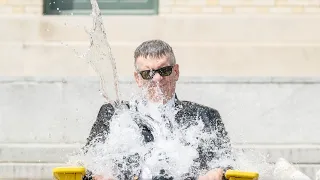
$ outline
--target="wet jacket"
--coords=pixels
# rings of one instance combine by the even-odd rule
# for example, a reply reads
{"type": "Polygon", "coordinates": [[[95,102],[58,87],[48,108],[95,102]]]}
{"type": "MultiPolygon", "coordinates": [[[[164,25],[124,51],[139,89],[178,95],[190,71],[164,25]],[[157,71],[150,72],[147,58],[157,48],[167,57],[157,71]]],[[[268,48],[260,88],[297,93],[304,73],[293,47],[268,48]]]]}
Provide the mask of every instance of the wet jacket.
{"type": "MultiPolygon", "coordinates": [[[[208,169],[208,163],[213,159],[219,161],[220,158],[227,158],[232,157],[230,140],[227,132],[221,119],[220,115],[218,111],[212,108],[192,102],[188,101],[181,101],[175,96],[175,102],[174,106],[179,110],[175,115],[175,119],[178,124],[182,124],[187,127],[189,127],[196,123],[196,119],[201,119],[204,124],[204,130],[212,133],[216,133],[216,138],[208,140],[209,145],[215,147],[215,150],[210,151],[206,150],[206,152],[203,151],[203,147],[198,147],[197,150],[199,154],[198,158],[193,161],[198,164],[200,169],[208,169]],[[218,148],[219,152],[219,155],[216,154],[218,148]]],[[[106,138],[105,134],[107,135],[110,129],[109,130],[110,121],[115,112],[115,107],[110,104],[104,104],[100,109],[96,120],[93,125],[85,146],[84,145],[84,149],[87,149],[91,147],[93,141],[99,141],[104,142],[106,138]]],[[[150,129],[142,124],[143,125],[139,125],[141,131],[141,135],[143,136],[145,143],[151,142],[154,140],[150,129]]],[[[173,178],[166,175],[164,171],[163,171],[156,175],[153,176],[152,180],[173,180],[173,178]]],[[[128,172],[123,172],[122,176],[117,178],[123,180],[129,180],[133,179],[133,175],[128,172]]],[[[196,180],[198,177],[191,177],[187,174],[180,180],[196,180]]],[[[92,179],[90,171],[89,170],[83,180],[86,180],[92,179]]],[[[230,169],[233,167],[230,165],[226,165],[222,166],[217,166],[216,168],[230,169]]],[[[127,103],[122,101],[122,104],[128,108],[133,108],[127,103]]]]}

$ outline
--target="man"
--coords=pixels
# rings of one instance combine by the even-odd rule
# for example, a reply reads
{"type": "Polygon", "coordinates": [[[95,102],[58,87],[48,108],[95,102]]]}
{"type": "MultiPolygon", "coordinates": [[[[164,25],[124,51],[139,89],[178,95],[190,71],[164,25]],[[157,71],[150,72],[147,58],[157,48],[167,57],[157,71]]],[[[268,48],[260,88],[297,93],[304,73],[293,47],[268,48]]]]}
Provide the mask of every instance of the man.
{"type": "MultiPolygon", "coordinates": [[[[224,159],[232,159],[230,140],[224,126],[218,111],[212,108],[188,101],[180,101],[175,93],[176,83],[179,78],[179,66],[176,62],[174,53],[170,45],[163,41],[159,40],[150,40],[143,43],[137,47],[134,53],[135,67],[134,77],[139,88],[145,90],[144,97],[145,101],[138,103],[134,106],[124,102],[112,104],[106,104],[101,107],[95,123],[92,128],[85,147],[87,149],[97,141],[104,142],[110,131],[110,122],[115,112],[115,108],[120,108],[120,104],[124,105],[128,108],[138,111],[146,104],[162,104],[171,109],[178,109],[174,116],[175,122],[180,125],[187,124],[189,128],[198,118],[203,122],[204,126],[203,130],[210,133],[215,133],[216,138],[208,141],[208,146],[213,146],[221,152],[218,154],[212,150],[205,149],[202,145],[197,148],[199,156],[193,161],[198,163],[195,168],[208,170],[204,175],[195,177],[187,175],[180,179],[197,180],[222,180],[225,171],[232,166],[229,164],[209,170],[209,162],[214,159],[217,161],[224,159]]],[[[146,143],[152,142],[154,139],[152,132],[147,125],[140,124],[141,135],[143,136],[146,143]]],[[[164,174],[164,172],[152,176],[152,180],[168,180],[173,178],[164,174]]],[[[127,174],[118,178],[123,179],[129,179],[135,177],[127,171],[127,174]]],[[[88,173],[85,179],[90,179],[92,175],[88,173]]],[[[98,176],[93,176],[95,179],[102,179],[98,176]]],[[[149,114],[151,118],[154,116],[149,114]]]]}

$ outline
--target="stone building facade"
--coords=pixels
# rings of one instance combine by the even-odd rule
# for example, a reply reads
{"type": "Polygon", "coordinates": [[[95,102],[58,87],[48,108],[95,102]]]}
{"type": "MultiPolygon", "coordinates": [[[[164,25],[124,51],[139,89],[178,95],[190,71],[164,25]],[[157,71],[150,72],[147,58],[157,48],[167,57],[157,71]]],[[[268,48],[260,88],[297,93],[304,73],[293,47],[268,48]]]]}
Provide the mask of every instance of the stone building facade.
{"type": "MultiPolygon", "coordinates": [[[[133,63],[133,51],[138,44],[147,39],[160,38],[170,43],[174,48],[181,73],[181,85],[178,90],[180,99],[193,100],[216,108],[220,111],[236,148],[254,149],[270,155],[272,162],[281,156],[296,164],[308,175],[315,177],[315,172],[320,169],[319,126],[320,58],[320,0],[148,0],[143,6],[138,4],[123,5],[124,9],[113,9],[109,7],[121,7],[99,1],[104,15],[103,19],[112,50],[117,63],[117,67],[125,94],[129,95],[133,91],[128,81],[132,81],[133,63]],[[242,144],[243,140],[249,144],[242,144]]],[[[0,163],[0,179],[51,179],[51,169],[65,162],[65,155],[78,148],[85,140],[99,108],[103,101],[98,91],[99,82],[95,72],[87,63],[76,55],[74,49],[82,54],[89,46],[89,36],[84,30],[92,27],[89,4],[82,4],[75,0],[74,6],[66,7],[62,1],[73,2],[69,0],[61,0],[62,7],[52,6],[60,0],[0,0],[0,163]]]]}

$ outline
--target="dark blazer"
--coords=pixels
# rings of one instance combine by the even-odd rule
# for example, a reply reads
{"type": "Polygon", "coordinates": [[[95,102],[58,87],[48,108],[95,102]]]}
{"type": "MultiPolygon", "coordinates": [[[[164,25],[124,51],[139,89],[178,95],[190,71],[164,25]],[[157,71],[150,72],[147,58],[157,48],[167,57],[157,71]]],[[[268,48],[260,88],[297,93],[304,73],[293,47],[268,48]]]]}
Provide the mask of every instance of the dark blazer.
{"type": "MultiPolygon", "coordinates": [[[[201,165],[195,168],[206,169],[208,166],[207,162],[209,162],[213,159],[218,160],[221,158],[229,158],[233,160],[231,152],[231,146],[227,131],[226,131],[218,111],[212,108],[192,102],[188,101],[180,101],[175,95],[175,106],[178,110],[175,116],[176,123],[183,125],[188,128],[189,127],[196,123],[197,119],[201,118],[205,126],[203,130],[212,133],[216,133],[216,138],[211,139],[207,142],[211,147],[215,147],[215,151],[211,150],[204,152],[203,147],[198,147],[199,158],[195,159],[194,162],[198,162],[197,164],[201,165]],[[219,155],[216,154],[218,148],[219,152],[219,155]]],[[[122,102],[116,105],[106,104],[102,105],[100,109],[96,120],[92,127],[92,128],[86,143],[83,149],[86,151],[97,141],[104,142],[108,134],[109,130],[110,121],[115,112],[115,106],[119,106],[125,107],[130,109],[134,108],[126,102],[122,102]]],[[[146,143],[153,141],[153,136],[150,129],[144,124],[140,124],[141,133],[146,143]]],[[[162,174],[166,172],[162,172],[158,175],[154,176],[152,180],[170,180],[173,179],[162,174]]],[[[133,179],[133,175],[126,171],[122,176],[117,178],[123,180],[129,180],[133,179]]],[[[186,174],[187,175],[180,179],[190,180],[194,180],[198,178],[194,177],[190,177],[186,174]]],[[[85,180],[92,179],[90,171],[89,170],[84,178],[85,180]]],[[[231,164],[229,165],[221,166],[217,166],[217,168],[230,169],[232,168],[231,164]]]]}

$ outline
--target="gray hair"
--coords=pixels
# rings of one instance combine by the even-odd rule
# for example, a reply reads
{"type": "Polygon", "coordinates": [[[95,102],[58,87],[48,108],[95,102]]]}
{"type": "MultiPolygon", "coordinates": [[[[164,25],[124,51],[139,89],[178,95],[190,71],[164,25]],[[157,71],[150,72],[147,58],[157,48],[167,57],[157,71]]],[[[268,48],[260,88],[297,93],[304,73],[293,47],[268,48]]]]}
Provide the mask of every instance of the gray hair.
{"type": "Polygon", "coordinates": [[[174,65],[176,62],[175,56],[171,46],[167,43],[161,40],[150,40],[144,42],[137,47],[134,53],[134,65],[137,71],[137,69],[136,62],[137,58],[141,57],[148,58],[148,57],[155,58],[160,58],[164,56],[170,61],[171,65],[174,65]]]}

